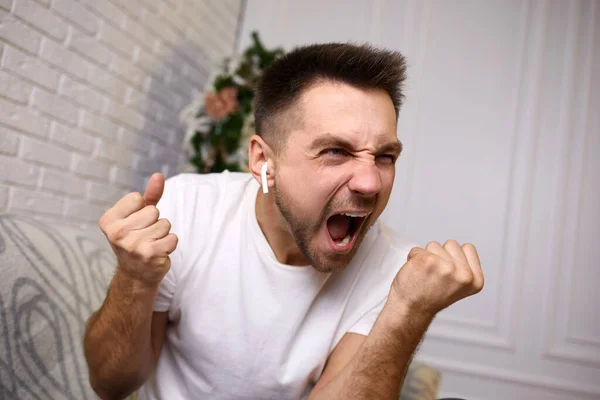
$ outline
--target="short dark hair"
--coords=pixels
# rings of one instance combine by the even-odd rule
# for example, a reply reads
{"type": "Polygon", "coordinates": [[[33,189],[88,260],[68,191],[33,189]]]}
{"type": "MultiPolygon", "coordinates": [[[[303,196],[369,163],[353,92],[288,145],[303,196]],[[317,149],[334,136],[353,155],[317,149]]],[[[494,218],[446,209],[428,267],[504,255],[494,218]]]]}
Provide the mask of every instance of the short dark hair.
{"type": "Polygon", "coordinates": [[[324,44],[316,44],[300,47],[281,57],[265,70],[256,88],[254,116],[256,131],[261,137],[267,136],[279,143],[284,138],[279,135],[286,130],[282,125],[290,119],[283,116],[298,100],[302,93],[312,85],[320,81],[328,81],[344,83],[363,89],[381,89],[388,93],[393,103],[397,118],[404,99],[402,90],[406,75],[406,59],[400,52],[377,48],[369,44],[328,43],[324,44]],[[270,137],[273,132],[277,132],[279,137],[270,137]]]}

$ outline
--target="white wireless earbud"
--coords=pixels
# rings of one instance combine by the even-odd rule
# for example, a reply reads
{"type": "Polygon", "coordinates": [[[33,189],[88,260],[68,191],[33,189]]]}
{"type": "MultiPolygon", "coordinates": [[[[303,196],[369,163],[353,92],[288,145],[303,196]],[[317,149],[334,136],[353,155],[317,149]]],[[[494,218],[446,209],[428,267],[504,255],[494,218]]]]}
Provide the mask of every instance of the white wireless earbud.
{"type": "Polygon", "coordinates": [[[263,193],[265,194],[269,193],[268,192],[267,173],[268,163],[266,162],[262,165],[261,170],[261,179],[262,183],[263,193]]]}

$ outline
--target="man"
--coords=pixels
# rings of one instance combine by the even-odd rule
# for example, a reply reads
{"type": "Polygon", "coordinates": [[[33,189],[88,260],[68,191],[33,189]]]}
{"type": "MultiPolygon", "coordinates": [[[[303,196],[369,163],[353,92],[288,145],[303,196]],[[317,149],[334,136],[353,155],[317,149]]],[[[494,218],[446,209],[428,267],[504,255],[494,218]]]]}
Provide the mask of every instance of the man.
{"type": "Polygon", "coordinates": [[[103,399],[120,399],[140,387],[141,399],[397,399],[410,358],[436,313],[458,300],[481,291],[484,281],[477,252],[471,244],[430,242],[424,249],[412,245],[378,221],[392,191],[396,162],[402,147],[396,136],[397,120],[403,96],[401,92],[406,70],[404,58],[398,53],[342,43],[306,46],[290,53],[266,71],[257,90],[255,118],[258,136],[252,137],[249,148],[249,174],[180,175],[166,181],[160,174],[153,175],[143,196],[135,192],[119,200],[99,221],[118,258],[118,265],[102,308],[90,318],[84,342],[92,386],[103,399]]]}

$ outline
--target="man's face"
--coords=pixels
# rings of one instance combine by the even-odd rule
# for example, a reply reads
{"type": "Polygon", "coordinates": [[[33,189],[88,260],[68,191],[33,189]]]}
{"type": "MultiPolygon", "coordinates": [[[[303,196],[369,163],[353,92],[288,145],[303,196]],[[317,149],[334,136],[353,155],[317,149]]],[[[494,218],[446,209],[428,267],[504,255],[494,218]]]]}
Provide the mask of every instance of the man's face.
{"type": "Polygon", "coordinates": [[[356,252],[367,231],[384,210],[391,192],[395,175],[395,161],[399,154],[401,147],[396,135],[396,117],[393,104],[389,96],[382,90],[363,90],[344,84],[327,82],[317,84],[303,93],[300,100],[302,127],[290,132],[284,147],[277,158],[274,193],[276,203],[300,250],[316,269],[323,272],[334,272],[346,267],[356,252]]]}

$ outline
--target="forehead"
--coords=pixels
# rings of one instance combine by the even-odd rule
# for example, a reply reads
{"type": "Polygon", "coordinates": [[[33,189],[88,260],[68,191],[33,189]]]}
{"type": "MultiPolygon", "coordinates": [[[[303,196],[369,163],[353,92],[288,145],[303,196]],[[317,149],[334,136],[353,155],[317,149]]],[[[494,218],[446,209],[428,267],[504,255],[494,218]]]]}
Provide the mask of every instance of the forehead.
{"type": "Polygon", "coordinates": [[[297,135],[291,135],[296,143],[301,142],[309,143],[315,138],[325,133],[329,133],[341,136],[358,144],[363,141],[364,144],[386,142],[396,138],[396,113],[391,99],[385,91],[378,89],[362,89],[341,83],[331,82],[322,82],[312,86],[303,93],[299,101],[303,123],[301,132],[297,135]]]}

